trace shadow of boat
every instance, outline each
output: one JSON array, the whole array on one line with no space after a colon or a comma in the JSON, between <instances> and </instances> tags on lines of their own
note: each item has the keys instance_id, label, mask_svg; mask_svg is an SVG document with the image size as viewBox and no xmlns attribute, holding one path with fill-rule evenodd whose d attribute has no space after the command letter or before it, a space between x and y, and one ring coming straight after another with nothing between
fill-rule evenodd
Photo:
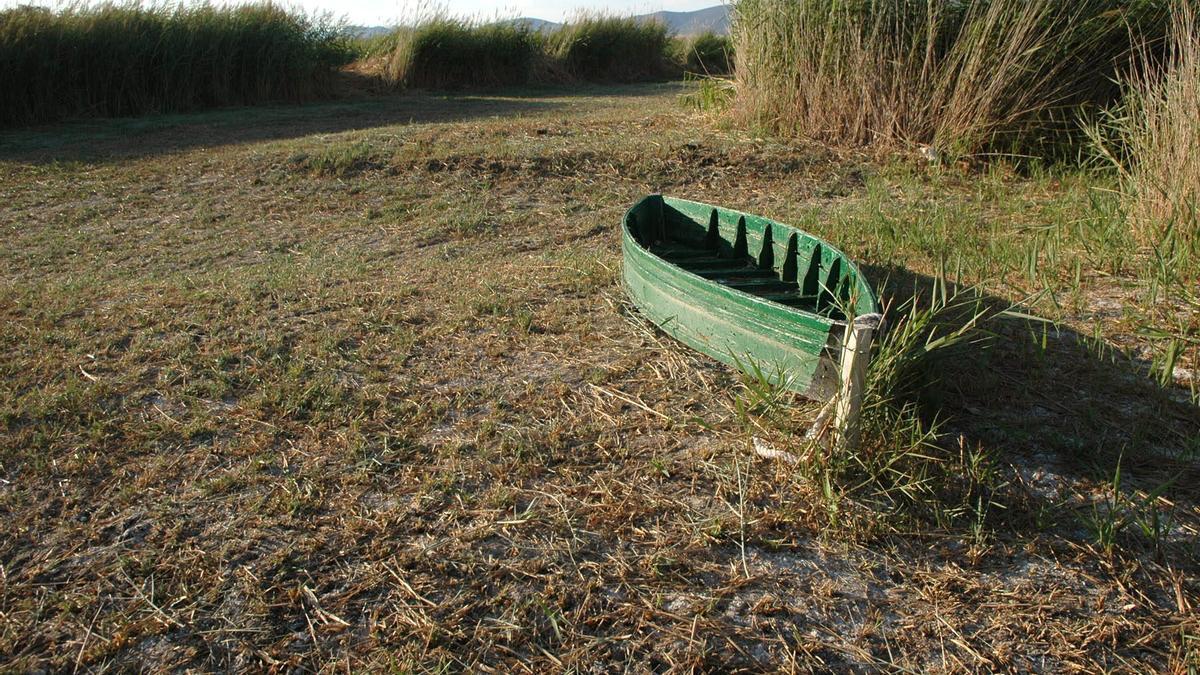
<instances>
[{"instance_id":1,"label":"shadow of boat","mask_svg":"<svg viewBox=\"0 0 1200 675\"><path fill-rule=\"evenodd\" d=\"M954 347L934 360L917 398L924 417L939 418L944 442L993 450L1025 476L1039 476L1047 494L1079 484L1097 486L1109 483L1120 466L1122 489L1150 493L1158 490L1183 513L1200 514L1200 407L1185 387L1159 385L1147 364L1062 325L1013 311L1009 302L985 294L977 297L988 316L981 325L984 339ZM968 294L973 291L901 268L863 265L864 274L874 281L881 297L892 301L892 307L908 298L929 299L939 293ZM954 330L970 317L948 314L940 318L942 330Z\"/></svg>"}]
</instances>

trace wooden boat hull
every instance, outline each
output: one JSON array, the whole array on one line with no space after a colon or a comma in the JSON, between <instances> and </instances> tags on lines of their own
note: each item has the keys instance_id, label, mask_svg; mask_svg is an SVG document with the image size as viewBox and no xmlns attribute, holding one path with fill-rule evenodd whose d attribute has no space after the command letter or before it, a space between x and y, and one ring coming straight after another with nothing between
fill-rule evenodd
<instances>
[{"instance_id":1,"label":"wooden boat hull","mask_svg":"<svg viewBox=\"0 0 1200 675\"><path fill-rule=\"evenodd\" d=\"M800 230L763 218L705 204L651 195L634 205L623 218L623 279L628 294L644 315L670 335L698 351L743 370L755 367L787 388L813 399L829 399L839 390L839 369L848 316L878 313L878 299L853 262L831 245Z\"/></svg>"}]
</instances>

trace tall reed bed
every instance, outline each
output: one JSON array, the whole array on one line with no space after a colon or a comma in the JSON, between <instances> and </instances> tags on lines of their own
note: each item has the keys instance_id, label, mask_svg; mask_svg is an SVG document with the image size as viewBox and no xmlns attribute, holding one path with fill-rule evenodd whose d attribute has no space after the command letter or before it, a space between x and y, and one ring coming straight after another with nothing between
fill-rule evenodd
<instances>
[{"instance_id":1,"label":"tall reed bed","mask_svg":"<svg viewBox=\"0 0 1200 675\"><path fill-rule=\"evenodd\" d=\"M732 41L728 36L716 34L710 31L690 38L674 38L673 59L682 66L685 73L696 75L728 75L732 70L734 51Z\"/></svg>"},{"instance_id":2,"label":"tall reed bed","mask_svg":"<svg viewBox=\"0 0 1200 675\"><path fill-rule=\"evenodd\" d=\"M437 17L412 28L401 28L392 34L390 50L383 58L382 73L385 80L394 85L409 87L440 89L462 87L524 84L529 81L534 64L541 54L540 37L523 26L504 23L477 25L458 19Z\"/></svg>"},{"instance_id":3,"label":"tall reed bed","mask_svg":"<svg viewBox=\"0 0 1200 675\"><path fill-rule=\"evenodd\" d=\"M547 54L559 62L571 76L581 80L598 81L634 81L660 78L672 70L668 56L669 37L667 28L661 23L639 21L631 17L585 16L566 25L547 37Z\"/></svg>"},{"instance_id":4,"label":"tall reed bed","mask_svg":"<svg viewBox=\"0 0 1200 675\"><path fill-rule=\"evenodd\" d=\"M265 2L240 6L111 4L70 6L58 12L26 5L0 13L0 126L35 123L82 115L115 116L306 98L324 93L334 70L352 57L339 26L325 19L311 17Z\"/></svg>"},{"instance_id":5,"label":"tall reed bed","mask_svg":"<svg viewBox=\"0 0 1200 675\"><path fill-rule=\"evenodd\" d=\"M1074 116L1067 112L1078 105L1109 102L1118 92L1111 79L1131 57L1129 31L1152 31L1162 22L1160 0L1006 0L951 2L899 0L739 0L735 6L734 31L740 111L755 122L779 132L808 136L840 145L893 147L906 144L925 144L944 154L964 155L1036 141Z\"/></svg>"},{"instance_id":6,"label":"tall reed bed","mask_svg":"<svg viewBox=\"0 0 1200 675\"><path fill-rule=\"evenodd\" d=\"M510 22L481 23L438 15L424 19L416 26L399 28L390 35L373 41L366 52L366 69L381 73L385 82L402 87L445 89L578 81L623 82L653 79L680 72L668 55L669 35L663 24L606 16L582 17L547 35L530 30L526 25Z\"/></svg>"},{"instance_id":7,"label":"tall reed bed","mask_svg":"<svg viewBox=\"0 0 1200 675\"><path fill-rule=\"evenodd\" d=\"M1122 79L1125 95L1122 105L1109 111L1100 124L1089 127L1090 134L1105 157L1119 172L1123 184L1122 196L1135 234L1145 243L1157 246L1175 240L1192 246L1200 245L1200 16L1192 5L1181 1L1173 7L1170 31L1164 55L1159 56L1148 47L1142 67L1129 71Z\"/></svg>"}]
</instances>

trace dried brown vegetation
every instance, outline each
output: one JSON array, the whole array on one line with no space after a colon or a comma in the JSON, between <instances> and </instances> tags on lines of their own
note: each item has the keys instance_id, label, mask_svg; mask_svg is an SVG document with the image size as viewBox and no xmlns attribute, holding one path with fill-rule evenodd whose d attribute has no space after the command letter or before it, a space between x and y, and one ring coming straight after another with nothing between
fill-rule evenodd
<instances>
[{"instance_id":1,"label":"dried brown vegetation","mask_svg":"<svg viewBox=\"0 0 1200 675\"><path fill-rule=\"evenodd\" d=\"M1187 3L1177 3L1174 7L1165 58L1157 58L1147 48L1141 69L1125 75L1125 96L1123 105L1111 111L1102 123L1091 128L1091 134L1105 159L1119 171L1126 203L1134 227L1142 242L1157 245L1174 240L1194 250L1200 241L1200 19L1195 8Z\"/></svg>"},{"instance_id":2,"label":"dried brown vegetation","mask_svg":"<svg viewBox=\"0 0 1200 675\"><path fill-rule=\"evenodd\" d=\"M735 4L734 42L737 50L738 113L771 130L853 147L869 146L886 152L921 144L952 158L988 151L1030 151L1072 124L1075 105L1112 103L1118 93L1112 82L1133 53L1131 36L1161 36L1165 3L1093 0L1065 3L1052 0L977 2L912 2L892 0L860 2L744 0Z\"/></svg>"},{"instance_id":3,"label":"dried brown vegetation","mask_svg":"<svg viewBox=\"0 0 1200 675\"><path fill-rule=\"evenodd\" d=\"M868 164L815 147L778 145L720 129L674 105L679 88L654 85L559 96L392 97L347 104L110 122L0 138L0 532L0 670L220 669L565 671L570 670L1048 670L1185 671L1199 662L1196 462L1195 352L1185 345L1165 372L1156 328L1194 335L1200 304L1180 291L1165 302L1090 189L1073 176L956 175ZM791 398L776 407L754 396L758 385L665 339L628 308L619 284L618 219L625 206L654 189L737 207L796 223L845 246L889 298L924 297L944 279L982 287L987 301L1055 320L1056 326L1015 315L988 327L1000 337L940 364L941 382L921 404L944 415L938 457L998 478L987 496L970 486L940 514L867 502L861 491L752 455L751 437L792 448L809 411Z\"/></svg>"}]
</instances>

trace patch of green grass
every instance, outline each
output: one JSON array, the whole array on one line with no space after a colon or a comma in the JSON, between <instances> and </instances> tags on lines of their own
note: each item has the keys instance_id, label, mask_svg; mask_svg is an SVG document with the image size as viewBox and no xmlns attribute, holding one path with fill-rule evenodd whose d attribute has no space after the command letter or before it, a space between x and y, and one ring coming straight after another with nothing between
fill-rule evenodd
<instances>
[{"instance_id":1,"label":"patch of green grass","mask_svg":"<svg viewBox=\"0 0 1200 675\"><path fill-rule=\"evenodd\" d=\"M681 103L686 106L700 111L717 112L725 111L734 100L736 96L736 87L733 83L726 79L714 77L698 77L689 75L684 78L695 83L694 89L681 96Z\"/></svg>"},{"instance_id":2,"label":"patch of green grass","mask_svg":"<svg viewBox=\"0 0 1200 675\"><path fill-rule=\"evenodd\" d=\"M318 174L345 177L362 171L383 166L376 147L364 141L359 141L351 144L333 144L306 158L305 163Z\"/></svg>"}]
</instances>

